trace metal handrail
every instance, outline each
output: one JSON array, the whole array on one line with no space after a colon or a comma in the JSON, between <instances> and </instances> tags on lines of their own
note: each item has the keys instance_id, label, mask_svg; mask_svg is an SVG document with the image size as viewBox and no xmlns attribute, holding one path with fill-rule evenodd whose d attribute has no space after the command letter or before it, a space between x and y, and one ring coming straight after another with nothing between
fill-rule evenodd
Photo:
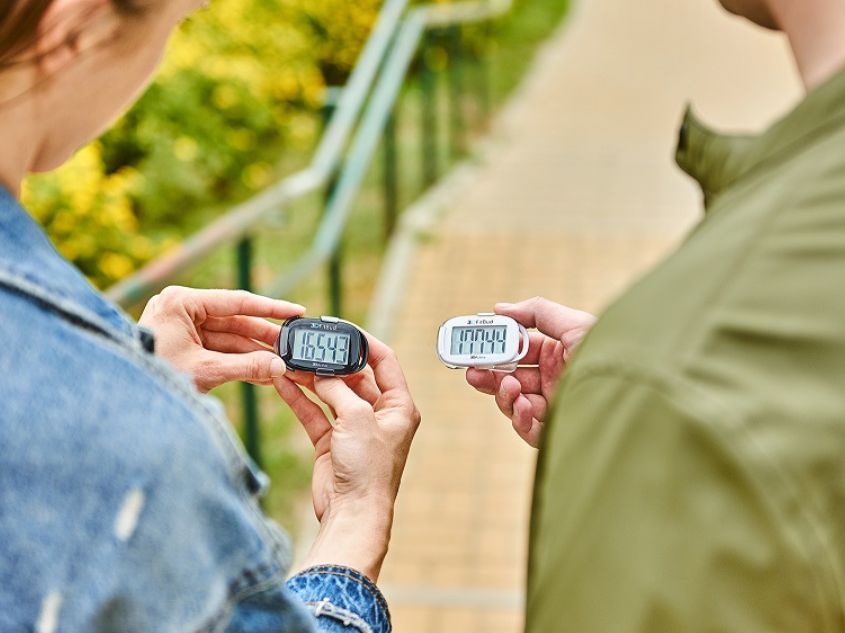
<instances>
[{"instance_id":1,"label":"metal handrail","mask_svg":"<svg viewBox=\"0 0 845 633\"><path fill-rule=\"evenodd\" d=\"M280 212L290 203L326 185L342 159L344 148L366 102L372 85L382 64L409 0L386 0L339 101L336 112L323 135L310 165L235 207L187 239L175 249L163 255L107 290L106 294L112 301L125 306L131 306L158 290L177 274L202 259L215 249L227 243L235 243L271 211Z\"/></svg>"},{"instance_id":2,"label":"metal handrail","mask_svg":"<svg viewBox=\"0 0 845 633\"><path fill-rule=\"evenodd\" d=\"M350 152L350 156L318 230L313 245L286 276L272 284L267 294L278 297L289 291L318 266L325 262L339 243L351 205L387 120L424 31L428 29L488 20L506 13L512 5L512 0L474 0L453 4L431 5L415 8L402 20L409 0L386 0L370 36L342 94L310 165L235 207L184 241L176 248L151 262L135 273L108 289L105 294L113 301L124 306L134 305L158 290L177 275L225 244L235 244L271 212L281 212L288 204L327 185L343 159L344 150L376 79L380 77L372 102ZM389 56L384 72L378 76L378 71Z\"/></svg>"},{"instance_id":3,"label":"metal handrail","mask_svg":"<svg viewBox=\"0 0 845 633\"><path fill-rule=\"evenodd\" d=\"M323 220L318 229L311 248L288 273L271 284L266 293L270 296L284 296L294 289L301 281L330 258L340 243L350 210L394 107L407 73L426 28L451 26L490 19L507 12L512 4L512 0L488 0L452 4L423 6L412 10L403 21L378 82L374 89L370 104L361 122L336 186L327 204Z\"/></svg>"}]
</instances>

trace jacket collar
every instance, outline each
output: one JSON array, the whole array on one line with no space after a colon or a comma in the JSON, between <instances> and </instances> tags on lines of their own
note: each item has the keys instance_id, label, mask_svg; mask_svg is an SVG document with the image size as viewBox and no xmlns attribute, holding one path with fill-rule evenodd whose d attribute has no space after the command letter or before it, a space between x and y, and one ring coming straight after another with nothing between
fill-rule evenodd
<instances>
[{"instance_id":1,"label":"jacket collar","mask_svg":"<svg viewBox=\"0 0 845 633\"><path fill-rule=\"evenodd\" d=\"M41 229L9 192L0 186L0 284L30 296L39 301L90 327L111 335L135 337L135 329L131 322L119 309L102 297L83 275L57 252Z\"/></svg>"},{"instance_id":2,"label":"jacket collar","mask_svg":"<svg viewBox=\"0 0 845 633\"><path fill-rule=\"evenodd\" d=\"M689 107L681 128L676 158L678 165L699 183L704 193L706 205L716 195L761 169L772 167L799 153L818 139L845 125L845 69L813 91L789 114L760 135L728 135L716 133L701 123Z\"/></svg>"}]
</instances>

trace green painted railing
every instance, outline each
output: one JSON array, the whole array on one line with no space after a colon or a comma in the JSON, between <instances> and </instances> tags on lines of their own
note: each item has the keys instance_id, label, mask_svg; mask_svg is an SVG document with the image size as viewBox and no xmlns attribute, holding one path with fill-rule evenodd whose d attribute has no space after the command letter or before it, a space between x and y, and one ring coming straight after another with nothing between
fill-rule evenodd
<instances>
[{"instance_id":1,"label":"green painted railing","mask_svg":"<svg viewBox=\"0 0 845 633\"><path fill-rule=\"evenodd\" d=\"M127 307L137 305L220 248L228 246L236 249L238 287L253 290L253 234L266 219L283 214L292 203L322 188L325 192L325 208L312 245L296 263L266 288L257 289L268 296L286 296L303 281L327 265L330 310L335 314L343 314L342 260L340 246L353 204L379 147L383 143L385 216L386 238L391 233L399 213L399 172L401 165L397 141L397 102L415 59L420 59L420 86L422 121L422 182L427 188L436 182L441 172L439 140L440 130L437 72L433 53L446 49L449 101L449 158L458 160L466 151L468 130L472 124L484 124L490 112L489 28L473 56L481 65L480 79L473 87L478 98L481 121L469 122L462 104L468 87L463 73L465 52L464 29L467 24L485 24L509 11L511 0L479 0L408 8L409 0L387 0L345 88L330 90L324 112L326 127L310 165L229 211L172 250L107 291L109 298ZM242 388L246 448L260 465L261 459L256 390L246 383Z\"/></svg>"}]
</instances>

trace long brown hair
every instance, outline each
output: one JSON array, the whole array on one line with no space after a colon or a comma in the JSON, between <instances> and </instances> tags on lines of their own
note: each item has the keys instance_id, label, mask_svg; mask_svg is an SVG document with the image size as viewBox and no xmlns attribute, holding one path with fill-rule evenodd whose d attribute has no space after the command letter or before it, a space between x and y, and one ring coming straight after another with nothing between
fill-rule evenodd
<instances>
[{"instance_id":1,"label":"long brown hair","mask_svg":"<svg viewBox=\"0 0 845 633\"><path fill-rule=\"evenodd\" d=\"M0 10L0 70L22 63L26 60L25 55L34 45L38 36L39 27L53 0L0 0L0 4L4 5ZM126 14L136 14L141 12L141 8L137 0L110 0L117 11Z\"/></svg>"}]
</instances>

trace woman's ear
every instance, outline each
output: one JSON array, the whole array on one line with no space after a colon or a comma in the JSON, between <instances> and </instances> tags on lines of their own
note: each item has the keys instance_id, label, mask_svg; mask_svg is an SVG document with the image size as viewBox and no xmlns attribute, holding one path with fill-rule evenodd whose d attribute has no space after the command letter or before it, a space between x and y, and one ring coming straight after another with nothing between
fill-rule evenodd
<instances>
[{"instance_id":1,"label":"woman's ear","mask_svg":"<svg viewBox=\"0 0 845 633\"><path fill-rule=\"evenodd\" d=\"M100 45L115 39L120 25L119 17L114 9L110 0L53 0L41 21L36 48L36 57L40 71L46 76L52 76L66 67L82 54Z\"/></svg>"}]
</instances>

